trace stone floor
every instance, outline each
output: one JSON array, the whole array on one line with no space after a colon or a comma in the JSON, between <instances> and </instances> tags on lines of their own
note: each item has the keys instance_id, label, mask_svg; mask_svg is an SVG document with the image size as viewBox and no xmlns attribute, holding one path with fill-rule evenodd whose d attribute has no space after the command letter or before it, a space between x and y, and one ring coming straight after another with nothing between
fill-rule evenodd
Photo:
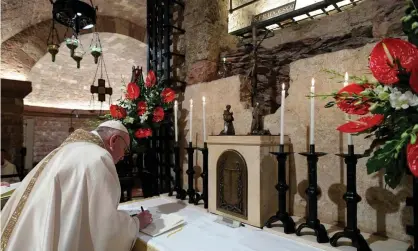
<instances>
[{"instance_id":1,"label":"stone floor","mask_svg":"<svg viewBox=\"0 0 418 251\"><path fill-rule=\"evenodd\" d=\"M351 242L347 239L341 238L339 242L340 246L336 248L331 246L329 243L324 244L320 244L316 242L316 237L312 235L307 234L299 237L294 234L285 234L282 228L273 224L273 228L265 228L262 230L279 235L286 238L305 243L314 247L327 251L336 251L340 250L345 251L356 251L357 249L351 246ZM407 251L409 244L404 242L392 239L388 239L374 235L366 233L362 233L364 237L369 243L370 247L374 251ZM341 228L325 224L324 225L328 232L330 237L336 232L341 230ZM292 217L297 225L303 221L303 219L299 217ZM203 204L199 204L197 207L201 208L203 211ZM309 229L306 229L306 232L309 232ZM247 225L245 227L253 227ZM166 194L161 196L167 196Z\"/></svg>"}]
</instances>

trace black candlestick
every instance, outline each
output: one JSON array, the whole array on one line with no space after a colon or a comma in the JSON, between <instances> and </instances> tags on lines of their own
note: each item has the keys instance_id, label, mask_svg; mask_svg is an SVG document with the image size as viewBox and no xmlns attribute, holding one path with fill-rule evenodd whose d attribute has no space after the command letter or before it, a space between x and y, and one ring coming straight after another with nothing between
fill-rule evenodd
<instances>
[{"instance_id":1,"label":"black candlestick","mask_svg":"<svg viewBox=\"0 0 418 251\"><path fill-rule=\"evenodd\" d=\"M175 174L175 186L174 190L176 191L176 198L179 199L184 200L186 197L186 192L182 187L181 176L182 178L182 168L180 164L180 150L178 142L175 142L174 150L175 158L175 166L174 170Z\"/></svg>"},{"instance_id":2,"label":"black candlestick","mask_svg":"<svg viewBox=\"0 0 418 251\"><path fill-rule=\"evenodd\" d=\"M202 200L204 201L204 208L207 209L208 207L208 151L207 144L208 143L204 142L204 147L202 148L196 148L201 151L203 156L203 171L200 176L202 177L203 183L203 189L202 194L200 194L196 193L195 201L195 205L198 205L199 201Z\"/></svg>"},{"instance_id":3,"label":"black candlestick","mask_svg":"<svg viewBox=\"0 0 418 251\"><path fill-rule=\"evenodd\" d=\"M191 204L194 203L195 199L194 179L194 176L195 172L193 166L193 159L194 149L192 145L192 142L189 142L189 144L187 148L186 148L188 155L188 168L186 172L188 176L188 187L187 192L189 199L188 201L190 205Z\"/></svg>"},{"instance_id":4,"label":"black candlestick","mask_svg":"<svg viewBox=\"0 0 418 251\"><path fill-rule=\"evenodd\" d=\"M338 239L343 238L349 238L352 242L352 246L357 248L357 250L362 251L372 251L367 242L361 234L357 226L357 204L361 201L361 197L357 194L356 189L356 168L357 160L363 156L359 154L355 154L353 145L348 145L348 154L337 154L337 156L343 157L347 167L347 187L346 192L342 198L346 201L347 207L347 222L346 226L343 231L338 232L334 234L330 240L330 244L336 248Z\"/></svg>"},{"instance_id":5,"label":"black candlestick","mask_svg":"<svg viewBox=\"0 0 418 251\"><path fill-rule=\"evenodd\" d=\"M413 207L413 219L414 225L407 225L406 230L407 234L412 236L413 238L413 243L414 244L409 247L408 251L418 251L418 228L417 230L418 222L418 179L417 177L413 177L413 193L412 197L408 197L406 200L406 205L409 206Z\"/></svg>"},{"instance_id":6,"label":"black candlestick","mask_svg":"<svg viewBox=\"0 0 418 251\"><path fill-rule=\"evenodd\" d=\"M300 236L302 228L309 228L313 229L317 238L317 243L325 243L329 242L329 238L326 230L324 226L320 222L317 215L318 194L317 183L317 166L318 158L322 156L326 155L326 153L319 152L315 152L315 144L311 144L309 152L299 153L300 154L307 157L308 167L308 175L309 185L305 192L308 198L307 200L308 204L308 214L306 222L299 225L296 231L296 235Z\"/></svg>"},{"instance_id":7,"label":"black candlestick","mask_svg":"<svg viewBox=\"0 0 418 251\"><path fill-rule=\"evenodd\" d=\"M286 162L288 153L284 151L284 145L280 144L279 147L279 152L269 152L277 157L278 165L278 183L275 188L278 190L278 199L279 209L276 214L269 218L265 224L266 227L271 228L273 223L279 221L283 222L284 232L287 234L295 233L295 224L293 220L289 214L286 209L287 191L289 187L286 183Z\"/></svg>"}]
</instances>

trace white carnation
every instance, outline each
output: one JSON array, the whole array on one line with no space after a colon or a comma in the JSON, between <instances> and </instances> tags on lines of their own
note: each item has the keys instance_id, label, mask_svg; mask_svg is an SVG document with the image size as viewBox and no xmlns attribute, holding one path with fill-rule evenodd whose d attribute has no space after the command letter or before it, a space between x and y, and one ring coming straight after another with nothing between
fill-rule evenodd
<instances>
[{"instance_id":1,"label":"white carnation","mask_svg":"<svg viewBox=\"0 0 418 251\"><path fill-rule=\"evenodd\" d=\"M404 109L408 109L411 106L417 106L418 104L418 97L411 92L409 91L404 92L406 93L402 93L395 88L391 88L392 93L389 96L389 100L392 107L396 110Z\"/></svg>"},{"instance_id":2,"label":"white carnation","mask_svg":"<svg viewBox=\"0 0 418 251\"><path fill-rule=\"evenodd\" d=\"M134 122L134 118L128 116L128 118L127 116L124 120L124 123L128 124L132 124Z\"/></svg>"},{"instance_id":3,"label":"white carnation","mask_svg":"<svg viewBox=\"0 0 418 251\"><path fill-rule=\"evenodd\" d=\"M149 113L147 110L143 115L140 116L140 122L143 123L148 119Z\"/></svg>"}]
</instances>

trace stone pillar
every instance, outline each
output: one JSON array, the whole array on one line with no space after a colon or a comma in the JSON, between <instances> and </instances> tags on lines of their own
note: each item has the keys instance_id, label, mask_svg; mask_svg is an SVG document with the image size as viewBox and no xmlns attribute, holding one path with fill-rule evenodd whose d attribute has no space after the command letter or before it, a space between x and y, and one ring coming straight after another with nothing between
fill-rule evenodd
<instances>
[{"instance_id":1,"label":"stone pillar","mask_svg":"<svg viewBox=\"0 0 418 251\"><path fill-rule=\"evenodd\" d=\"M20 151L23 146L23 107L24 109L23 98L29 94L32 90L32 82L7 79L1 79L1 147L5 149L9 154L11 158L11 161L19 167L22 165Z\"/></svg>"},{"instance_id":2,"label":"stone pillar","mask_svg":"<svg viewBox=\"0 0 418 251\"><path fill-rule=\"evenodd\" d=\"M186 68L187 76L186 81L189 85L201 82L208 82L216 79L218 69L219 55L221 51L227 50L236 46L236 38L228 34L228 0L191 0L186 2L184 16L184 27L186 31L185 36L186 62Z\"/></svg>"}]
</instances>

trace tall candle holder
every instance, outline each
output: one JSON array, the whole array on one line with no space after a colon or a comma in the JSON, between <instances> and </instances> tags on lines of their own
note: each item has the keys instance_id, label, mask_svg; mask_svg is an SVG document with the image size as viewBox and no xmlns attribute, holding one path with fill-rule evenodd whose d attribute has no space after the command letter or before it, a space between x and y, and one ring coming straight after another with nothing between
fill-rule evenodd
<instances>
[{"instance_id":1,"label":"tall candle holder","mask_svg":"<svg viewBox=\"0 0 418 251\"><path fill-rule=\"evenodd\" d=\"M279 148L279 152L269 152L277 157L278 165L278 184L275 186L278 191L278 199L279 209L276 214L269 218L265 224L266 227L271 228L272 226L271 224L275 222L280 221L283 223L284 231L287 234L295 233L295 224L293 220L289 214L286 209L287 191L289 187L286 183L286 165L287 155L291 153L289 153L284 151L284 145L280 143Z\"/></svg>"},{"instance_id":2,"label":"tall candle holder","mask_svg":"<svg viewBox=\"0 0 418 251\"><path fill-rule=\"evenodd\" d=\"M194 179L194 176L195 172L193 166L193 161L194 147L192 146L192 142L189 142L188 147L186 147L186 148L188 155L188 168L186 172L188 176L188 187L187 191L188 199L189 204L190 204L194 203L195 199Z\"/></svg>"},{"instance_id":3,"label":"tall candle holder","mask_svg":"<svg viewBox=\"0 0 418 251\"><path fill-rule=\"evenodd\" d=\"M205 141L204 144L203 148L197 148L197 150L201 151L203 156L203 171L201 174L201 175L203 182L203 189L202 194L200 194L196 193L195 198L195 205L198 205L199 201L202 200L203 200L204 204L204 208L207 209L208 207L208 151L207 144Z\"/></svg>"},{"instance_id":4,"label":"tall candle holder","mask_svg":"<svg viewBox=\"0 0 418 251\"><path fill-rule=\"evenodd\" d=\"M417 177L413 177L413 193L412 197L408 197L406 200L406 205L409 206L413 207L413 224L415 225L407 225L406 230L407 234L412 236L413 238L413 245L411 245L408 249L408 251L418 251L418 199L418 179Z\"/></svg>"},{"instance_id":5,"label":"tall candle holder","mask_svg":"<svg viewBox=\"0 0 418 251\"><path fill-rule=\"evenodd\" d=\"M176 198L179 199L184 200L186 197L186 192L182 187L181 179L182 173L182 169L180 163L180 152L179 143L177 142L176 141L174 146L175 162L174 168L175 176L175 185L174 189L176 192Z\"/></svg>"},{"instance_id":6,"label":"tall candle holder","mask_svg":"<svg viewBox=\"0 0 418 251\"><path fill-rule=\"evenodd\" d=\"M352 242L352 246L356 247L359 251L372 251L367 242L361 234L357 226L357 204L361 201L361 197L357 194L356 189L356 171L357 159L364 157L359 154L355 154L353 145L348 145L348 150L347 154L335 154L338 156L343 157L347 167L347 188L346 192L342 198L346 201L347 207L347 221L346 226L343 231L338 232L333 235L330 240L330 244L336 248L338 239L343 238L349 238Z\"/></svg>"},{"instance_id":7,"label":"tall candle holder","mask_svg":"<svg viewBox=\"0 0 418 251\"><path fill-rule=\"evenodd\" d=\"M307 157L308 167L308 175L309 185L305 192L308 198L308 214L306 222L299 225L296 231L296 235L301 236L301 230L304 228L309 228L314 230L318 243L325 243L329 242L329 238L326 230L324 226L320 222L317 215L318 194L317 181L317 166L318 158L326 155L326 153L320 152L315 152L315 145L311 144L309 148L309 152L299 153L299 154Z\"/></svg>"}]
</instances>

